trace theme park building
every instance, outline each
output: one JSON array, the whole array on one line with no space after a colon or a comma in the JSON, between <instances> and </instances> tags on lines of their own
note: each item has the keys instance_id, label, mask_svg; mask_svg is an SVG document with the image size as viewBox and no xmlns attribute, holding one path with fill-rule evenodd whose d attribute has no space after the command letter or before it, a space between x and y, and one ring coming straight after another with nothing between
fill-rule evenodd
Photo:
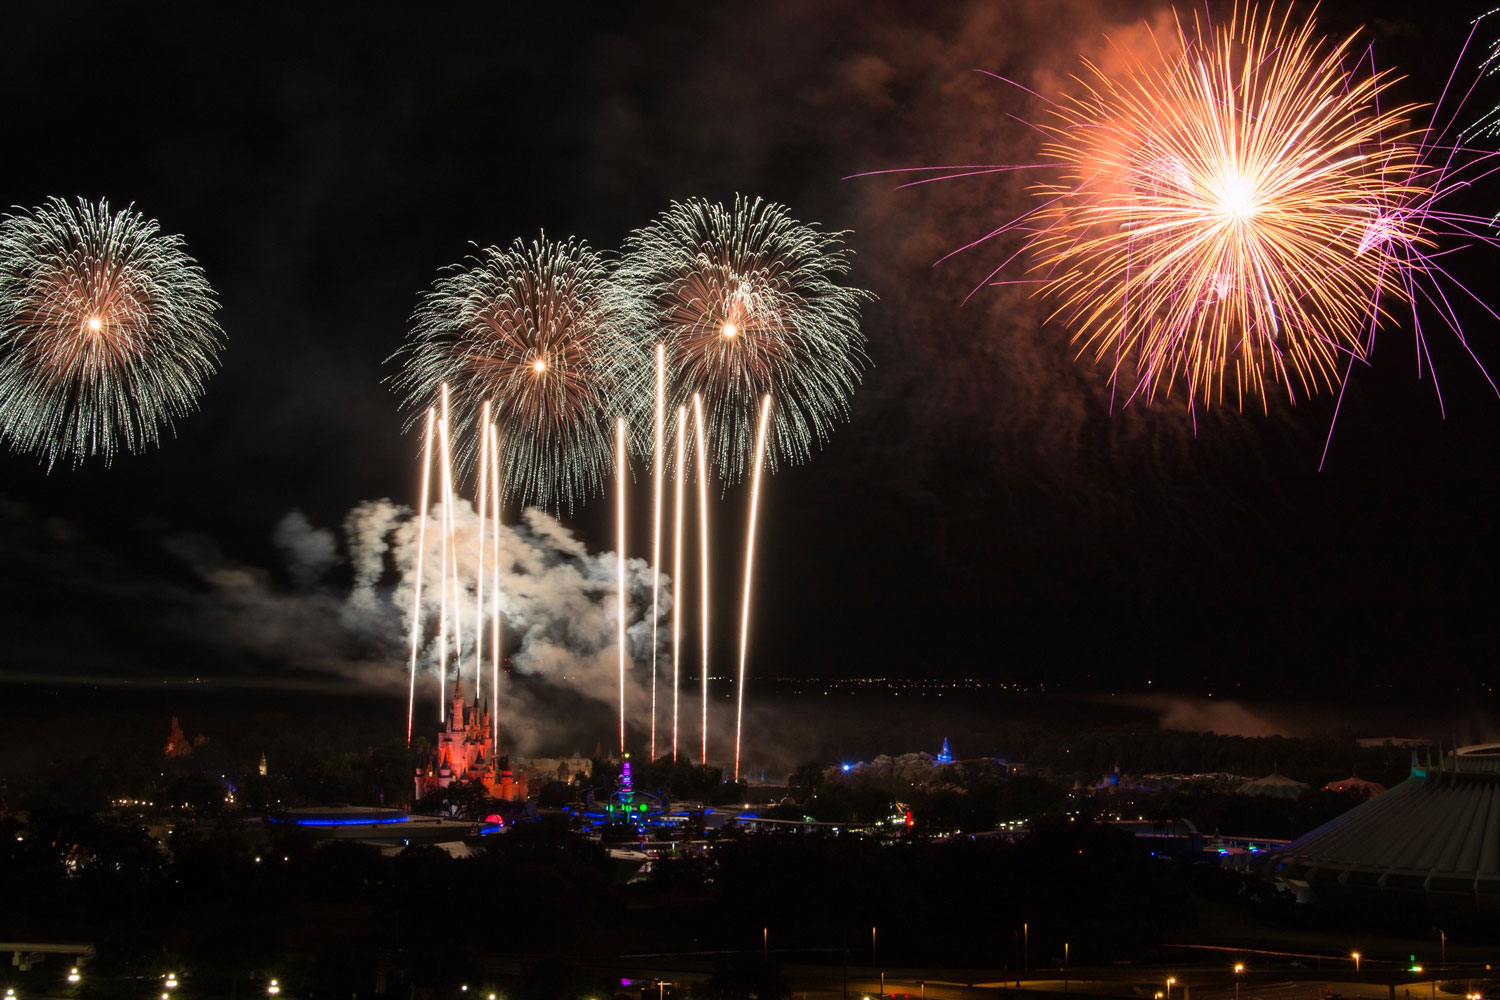
<instances>
[{"instance_id":1,"label":"theme park building","mask_svg":"<svg viewBox=\"0 0 1500 1000\"><path fill-rule=\"evenodd\" d=\"M443 730L439 732L435 751L428 763L417 768L415 776L415 795L418 800L457 781L480 781L494 798L506 801L526 800L527 796L527 779L524 771L514 775L497 753L489 708L476 699L473 705L466 704L460 679L456 684L451 709Z\"/></svg>"}]
</instances>

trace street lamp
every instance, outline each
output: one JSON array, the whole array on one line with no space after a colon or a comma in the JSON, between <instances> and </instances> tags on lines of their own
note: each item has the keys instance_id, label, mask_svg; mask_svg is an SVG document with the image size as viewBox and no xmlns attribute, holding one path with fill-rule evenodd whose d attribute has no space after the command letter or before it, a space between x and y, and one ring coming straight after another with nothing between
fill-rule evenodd
<instances>
[{"instance_id":1,"label":"street lamp","mask_svg":"<svg viewBox=\"0 0 1500 1000\"><path fill-rule=\"evenodd\" d=\"M1176 981L1174 977L1168 977L1165 981L1166 989L1165 1000L1170 1000L1170 994L1171 988L1175 983Z\"/></svg>"},{"instance_id":2,"label":"street lamp","mask_svg":"<svg viewBox=\"0 0 1500 1000\"><path fill-rule=\"evenodd\" d=\"M1235 999L1239 1000L1240 990L1240 977L1245 973L1245 967L1243 963L1236 963L1233 968L1235 976Z\"/></svg>"},{"instance_id":3,"label":"street lamp","mask_svg":"<svg viewBox=\"0 0 1500 1000\"><path fill-rule=\"evenodd\" d=\"M1351 953L1351 958L1353 959L1356 973L1358 973L1360 964L1361 954L1357 951Z\"/></svg>"},{"instance_id":4,"label":"street lamp","mask_svg":"<svg viewBox=\"0 0 1500 1000\"><path fill-rule=\"evenodd\" d=\"M877 951L877 927L873 925L871 929L872 947L872 966L878 966Z\"/></svg>"},{"instance_id":5,"label":"street lamp","mask_svg":"<svg viewBox=\"0 0 1500 1000\"><path fill-rule=\"evenodd\" d=\"M1029 922L1023 922L1023 971L1029 971Z\"/></svg>"}]
</instances>

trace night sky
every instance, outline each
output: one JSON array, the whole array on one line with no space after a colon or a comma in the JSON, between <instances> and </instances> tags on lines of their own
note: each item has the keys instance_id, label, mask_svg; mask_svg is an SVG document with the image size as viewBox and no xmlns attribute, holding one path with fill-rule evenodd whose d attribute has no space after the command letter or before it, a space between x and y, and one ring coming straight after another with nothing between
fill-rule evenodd
<instances>
[{"instance_id":1,"label":"night sky","mask_svg":"<svg viewBox=\"0 0 1500 1000\"><path fill-rule=\"evenodd\" d=\"M1392 688L1472 692L1492 676L1500 646L1495 610L1500 401L1447 333L1431 332L1447 419L1402 327L1384 330L1372 367L1355 373L1324 470L1318 471L1332 400L1201 415L1195 432L1179 399L1111 414L1103 373L1073 359L1066 335L1018 290L971 290L1004 256L997 246L931 264L1028 204L1019 180L983 177L898 192L890 178L844 179L861 171L940 163L1025 162L1036 148L1027 95L971 71L982 67L1037 87L1062 78L1110 29L1133 28L1162 8L1148 3L1000 0L992 2L606 6L502 4L386 10L369 4L239 5L8 4L0 16L0 194L8 206L79 195L135 205L186 240L220 294L227 348L200 406L158 449L46 472L30 456L0 456L0 666L4 677L308 676L292 641L255 645L223 620L205 560L252 577L270 630L319 629L271 536L291 508L332 530L362 500L415 501L418 449L385 382L420 291L473 248L546 232L612 250L674 198L764 195L831 229L852 229L853 282L879 295L863 313L873 361L849 421L808 464L776 475L765 500L752 671L779 676L942 675L1033 682L1074 690L1168 688L1300 698L1390 699ZM1400 97L1434 100L1482 4L1361 4L1378 60L1407 74ZM610 502L599 499L564 518L596 549L612 549ZM1468 332L1481 361L1500 372L1500 323L1470 309ZM1496 257L1477 251L1451 261L1456 273L1493 302ZM1499 23L1485 26L1458 74L1465 88ZM739 535L741 494L720 505L726 547ZM735 566L718 580L720 621L732 620ZM1461 121L1496 103L1493 81L1481 81ZM1322 11L1329 34L1357 27L1342 3ZM1500 208L1498 183L1464 203L1473 212Z\"/></svg>"}]
</instances>

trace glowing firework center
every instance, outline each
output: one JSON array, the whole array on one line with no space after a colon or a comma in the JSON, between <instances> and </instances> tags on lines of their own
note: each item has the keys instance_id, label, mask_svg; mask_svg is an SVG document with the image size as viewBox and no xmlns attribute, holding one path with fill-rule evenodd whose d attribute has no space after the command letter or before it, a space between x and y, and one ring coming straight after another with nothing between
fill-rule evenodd
<instances>
[{"instance_id":1,"label":"glowing firework center","mask_svg":"<svg viewBox=\"0 0 1500 1000\"><path fill-rule=\"evenodd\" d=\"M1421 197L1419 133L1409 122L1414 107L1382 99L1391 79L1382 73L1356 74L1347 68L1353 37L1329 46L1316 34L1314 22L1242 9L1224 24L1193 23L1148 47L1145 59L1122 51L1126 67L1108 72L1090 64L1080 78L1082 92L1054 103L1041 155L1059 166L1059 179L1032 187L1040 202L1026 224L1033 269L1083 352L1109 369L1111 380L1136 379L1124 388L1148 402L1181 380L1191 400L1206 406L1224 398L1265 397L1268 384L1279 384L1293 398L1339 384L1341 362L1367 354L1363 336L1383 318L1382 299L1405 300L1400 262L1370 249L1413 242L1415 222L1383 208Z\"/></svg>"}]
</instances>

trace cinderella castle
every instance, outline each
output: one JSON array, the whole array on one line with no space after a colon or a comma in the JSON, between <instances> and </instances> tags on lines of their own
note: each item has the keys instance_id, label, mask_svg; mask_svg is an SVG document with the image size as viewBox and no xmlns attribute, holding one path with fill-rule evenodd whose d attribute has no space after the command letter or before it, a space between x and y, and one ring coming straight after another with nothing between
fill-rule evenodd
<instances>
[{"instance_id":1,"label":"cinderella castle","mask_svg":"<svg viewBox=\"0 0 1500 1000\"><path fill-rule=\"evenodd\" d=\"M443 730L439 732L435 752L425 766L418 766L415 775L415 798L420 799L457 781L480 781L494 798L506 801L524 801L527 797L527 778L524 770L515 776L497 752L489 708L477 700L471 705L466 703L460 677L455 686L452 705Z\"/></svg>"}]
</instances>

